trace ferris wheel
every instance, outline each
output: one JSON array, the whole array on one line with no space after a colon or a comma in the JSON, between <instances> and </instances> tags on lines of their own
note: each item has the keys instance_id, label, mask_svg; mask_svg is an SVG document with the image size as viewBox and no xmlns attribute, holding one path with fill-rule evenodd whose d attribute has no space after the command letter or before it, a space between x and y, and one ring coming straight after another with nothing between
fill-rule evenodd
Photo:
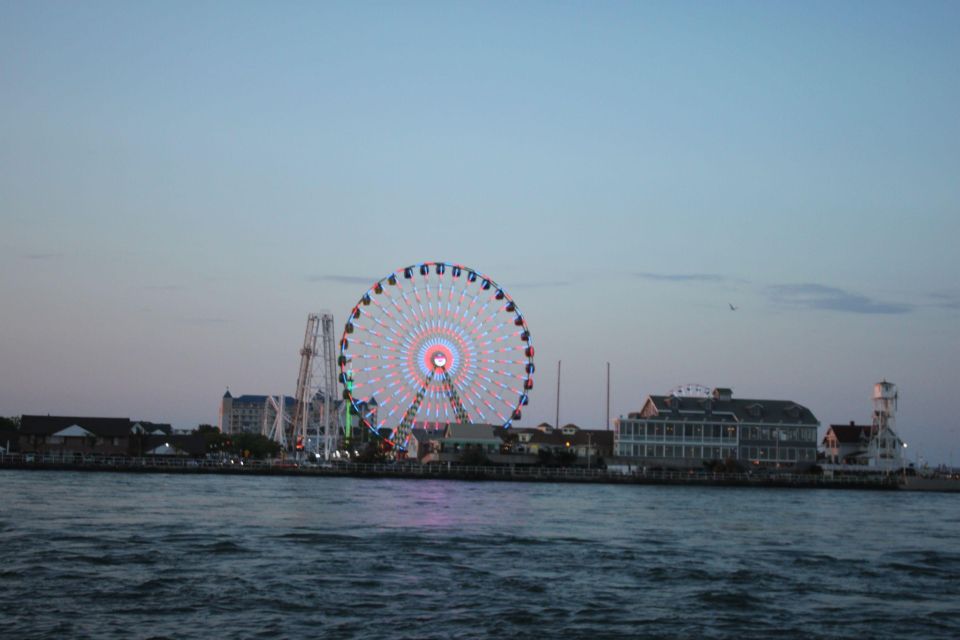
<instances>
[{"instance_id":1,"label":"ferris wheel","mask_svg":"<svg viewBox=\"0 0 960 640\"><path fill-rule=\"evenodd\" d=\"M486 423L508 427L522 416L520 408L528 404L528 394L533 387L534 349L528 325L513 299L493 279L465 266L440 262L426 262L402 268L375 283L353 307L341 338L338 362L345 396L362 426L404 451L413 425L439 427L451 423Z\"/></svg>"}]
</instances>

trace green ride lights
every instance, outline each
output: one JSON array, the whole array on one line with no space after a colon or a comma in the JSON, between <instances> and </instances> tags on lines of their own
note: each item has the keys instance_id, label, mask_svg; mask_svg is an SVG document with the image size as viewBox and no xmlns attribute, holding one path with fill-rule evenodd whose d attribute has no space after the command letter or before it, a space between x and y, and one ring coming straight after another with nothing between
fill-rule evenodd
<instances>
[{"instance_id":1,"label":"green ride lights","mask_svg":"<svg viewBox=\"0 0 960 640\"><path fill-rule=\"evenodd\" d=\"M344 432L345 438L349 440L351 436L352 426L352 403L348 402L345 408L345 425ZM353 385L353 377L352 372L348 372L345 383L345 387L352 397Z\"/></svg>"}]
</instances>

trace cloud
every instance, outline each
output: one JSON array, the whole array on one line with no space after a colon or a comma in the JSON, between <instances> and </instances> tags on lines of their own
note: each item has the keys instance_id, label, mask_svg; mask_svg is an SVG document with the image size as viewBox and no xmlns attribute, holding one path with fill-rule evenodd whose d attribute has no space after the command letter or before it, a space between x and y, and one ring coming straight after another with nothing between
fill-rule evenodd
<instances>
[{"instance_id":1,"label":"cloud","mask_svg":"<svg viewBox=\"0 0 960 640\"><path fill-rule=\"evenodd\" d=\"M375 278L359 276L332 274L318 275L308 276L308 281L313 282L331 282L343 284L370 286L379 280L379 278Z\"/></svg>"},{"instance_id":2,"label":"cloud","mask_svg":"<svg viewBox=\"0 0 960 640\"><path fill-rule=\"evenodd\" d=\"M700 273L686 274L674 274L643 272L638 272L633 274L640 278L654 281L683 283L684 282L698 282L717 283L730 281L730 279L724 276L717 274L704 274Z\"/></svg>"},{"instance_id":3,"label":"cloud","mask_svg":"<svg viewBox=\"0 0 960 640\"><path fill-rule=\"evenodd\" d=\"M960 295L943 293L933 293L928 296L935 301L930 305L937 308L955 310L960 309Z\"/></svg>"},{"instance_id":4,"label":"cloud","mask_svg":"<svg viewBox=\"0 0 960 640\"><path fill-rule=\"evenodd\" d=\"M769 286L766 291L769 298L777 303L805 309L835 311L862 314L904 314L914 310L914 305L879 301L860 294L829 286L812 283L784 284Z\"/></svg>"},{"instance_id":5,"label":"cloud","mask_svg":"<svg viewBox=\"0 0 960 640\"><path fill-rule=\"evenodd\" d=\"M511 283L509 286L510 289L527 289L554 288L567 287L573 285L572 281L558 280L556 281L530 282L523 282Z\"/></svg>"},{"instance_id":6,"label":"cloud","mask_svg":"<svg viewBox=\"0 0 960 640\"><path fill-rule=\"evenodd\" d=\"M64 257L64 254L61 252L51 252L49 253L34 253L24 254L22 257L26 259L33 260L44 260L55 259Z\"/></svg>"}]
</instances>

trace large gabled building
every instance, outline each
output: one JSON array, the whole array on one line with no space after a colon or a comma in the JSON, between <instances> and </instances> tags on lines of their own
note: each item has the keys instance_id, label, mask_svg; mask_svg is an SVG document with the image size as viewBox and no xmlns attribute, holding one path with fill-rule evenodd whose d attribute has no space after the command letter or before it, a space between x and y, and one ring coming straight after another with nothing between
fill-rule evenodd
<instances>
[{"instance_id":1,"label":"large gabled building","mask_svg":"<svg viewBox=\"0 0 960 640\"><path fill-rule=\"evenodd\" d=\"M803 468L816 462L818 420L808 408L789 400L763 400L733 398L731 389L715 388L709 396L651 395L647 397L641 410L615 421L614 453L620 459L634 464L653 467L698 468L709 462L735 460L744 465Z\"/></svg>"},{"instance_id":2,"label":"large gabled building","mask_svg":"<svg viewBox=\"0 0 960 640\"><path fill-rule=\"evenodd\" d=\"M144 432L141 426L127 418L113 418L39 415L23 415L21 419L20 434L20 449L24 452L68 454L88 454L119 455L136 454L136 444Z\"/></svg>"}]
</instances>

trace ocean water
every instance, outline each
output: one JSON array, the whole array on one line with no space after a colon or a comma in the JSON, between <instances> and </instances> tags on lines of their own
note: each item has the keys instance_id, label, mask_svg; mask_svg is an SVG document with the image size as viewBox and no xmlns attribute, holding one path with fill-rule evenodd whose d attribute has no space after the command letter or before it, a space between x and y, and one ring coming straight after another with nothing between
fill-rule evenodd
<instances>
[{"instance_id":1,"label":"ocean water","mask_svg":"<svg viewBox=\"0 0 960 640\"><path fill-rule=\"evenodd\" d=\"M0 470L0 638L620 638L960 638L960 495L856 491L547 484L287 477L193 476Z\"/></svg>"}]
</instances>

